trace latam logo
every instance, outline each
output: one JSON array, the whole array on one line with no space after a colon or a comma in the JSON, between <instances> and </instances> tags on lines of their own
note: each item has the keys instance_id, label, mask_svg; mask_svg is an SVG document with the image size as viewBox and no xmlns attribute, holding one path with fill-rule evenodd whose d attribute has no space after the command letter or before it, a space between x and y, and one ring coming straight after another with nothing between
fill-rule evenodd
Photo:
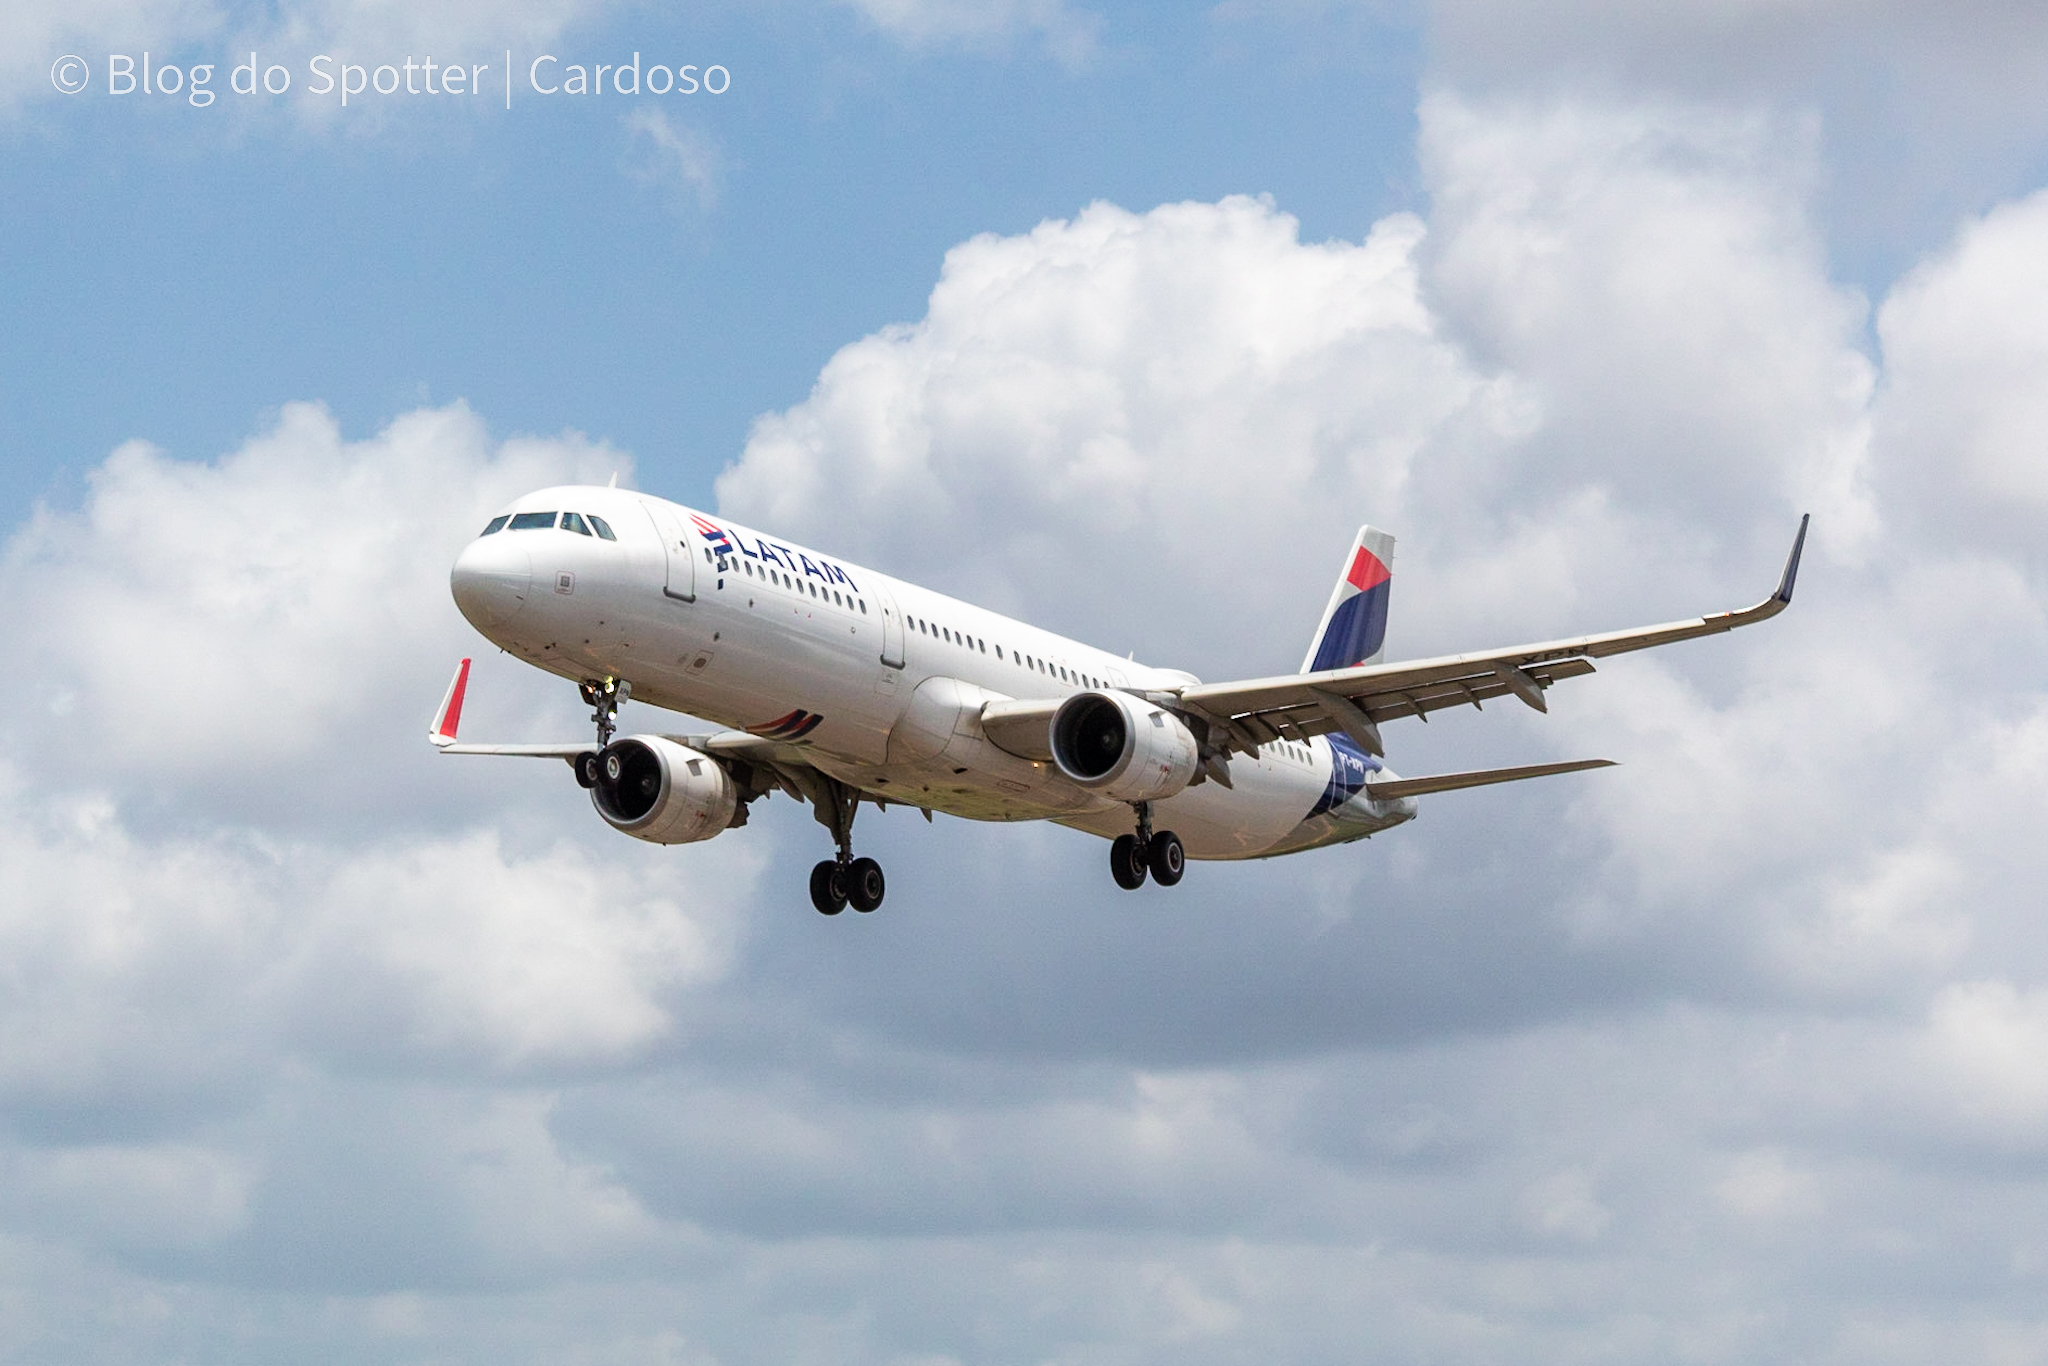
<instances>
[{"instance_id":1,"label":"latam logo","mask_svg":"<svg viewBox=\"0 0 2048 1366\"><path fill-rule=\"evenodd\" d=\"M741 556L784 569L791 573L814 578L826 584L840 583L856 592L861 591L846 570L821 557L813 560L810 556L793 548L735 531L731 533L693 511L689 518L715 555L721 558L736 558Z\"/></svg>"},{"instance_id":2,"label":"latam logo","mask_svg":"<svg viewBox=\"0 0 2048 1366\"><path fill-rule=\"evenodd\" d=\"M690 519L716 555L720 557L729 557L736 554L725 531L697 514L692 513Z\"/></svg>"},{"instance_id":3,"label":"latam logo","mask_svg":"<svg viewBox=\"0 0 2048 1366\"><path fill-rule=\"evenodd\" d=\"M748 732L766 738L787 741L795 741L806 737L822 723L824 716L800 709L796 709L775 720L747 727Z\"/></svg>"}]
</instances>

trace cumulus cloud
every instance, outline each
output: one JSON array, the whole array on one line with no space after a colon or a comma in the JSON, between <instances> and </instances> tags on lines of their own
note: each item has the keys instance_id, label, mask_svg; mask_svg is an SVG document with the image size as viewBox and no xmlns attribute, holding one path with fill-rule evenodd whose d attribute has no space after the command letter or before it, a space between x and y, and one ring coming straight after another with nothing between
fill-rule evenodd
<instances>
[{"instance_id":1,"label":"cumulus cloud","mask_svg":"<svg viewBox=\"0 0 2048 1366\"><path fill-rule=\"evenodd\" d=\"M2041 518L2048 509L2048 463L2042 459L2042 433L2048 430L2048 400L2043 397L2048 371L2048 273L2041 254L2048 239L2048 194L2038 193L1969 221L1946 248L1908 274L1885 302L1877 323L1887 371L1885 456L1899 488L1902 516L1917 528L1966 526L2038 571Z\"/></svg>"},{"instance_id":2,"label":"cumulus cloud","mask_svg":"<svg viewBox=\"0 0 2048 1366\"><path fill-rule=\"evenodd\" d=\"M1488 0L1434 0L1420 10L1432 53L1431 80L1464 93L1552 100L1567 92L1651 103L1674 99L1717 108L1813 119L1812 138L1826 148L1828 172L1812 196L1837 252L1835 270L1882 286L1947 234L1959 206L1986 206L2036 183L2040 139L2048 129L2048 94L2036 76L2048 51L2048 17L2024 0L1989 0L1952 4L1915 0L1760 0L1712 0L1708 3L1632 3L1628 0L1576 0L1539 6Z\"/></svg>"},{"instance_id":3,"label":"cumulus cloud","mask_svg":"<svg viewBox=\"0 0 2048 1366\"><path fill-rule=\"evenodd\" d=\"M631 462L580 439L488 441L480 420L461 405L405 415L368 441L345 442L330 414L315 405L292 403L242 448L209 465L171 460L141 441L122 445L90 476L91 494L80 510L39 509L9 543L4 566L25 645L39 665L5 684L11 705L4 728L16 756L38 768L66 768L88 791L99 778L134 802L214 815L289 810L333 817L338 803L380 807L390 800L385 779L412 742L388 723L437 694L474 638L449 601L445 582L454 553L496 507L522 490L573 479L600 482ZM310 760L350 752L358 762L313 775Z\"/></svg>"},{"instance_id":4,"label":"cumulus cloud","mask_svg":"<svg viewBox=\"0 0 2048 1366\"><path fill-rule=\"evenodd\" d=\"M1972 1314L2036 1323L2004 1281L1969 1308L1888 1304L1870 1285L1978 1244L2024 1256L2022 1223L1974 1173L1981 1153L2026 1148L2039 1083L2024 1063L2038 1017L2037 861L2041 614L2022 451L2029 433L2032 201L1988 214L1881 303L1875 354L1864 299L1834 282L1813 211L1820 145L1799 117L1675 102L1434 97L1422 109L1430 216L1385 219L1363 242L1304 243L1276 206L1245 198L1132 213L1110 206L953 250L923 316L843 348L805 402L763 419L719 489L723 507L889 568L1217 678L1290 668L1347 534L1365 516L1397 531L1394 653L1426 653L1737 606L1768 589L1800 509L1817 515L1799 604L1759 631L1614 665L1554 693L1550 718L1469 716L1401 733L1395 761L1496 763L1505 745L1626 758L1598 781L1445 803L1368 850L1248 873L1198 867L1164 943L1109 937L1041 892L1039 917L1124 965L1119 994L1060 987L1070 970L991 929L971 941L1003 962L954 1003L841 999L899 1046L941 1038L1000 1057L999 1035L1086 1057L1022 1004L1057 998L1095 1048L1200 1061L1282 1054L1343 1057L1249 1103L1278 1118L1252 1142L1264 1161L1313 1150L1330 1168L1299 1167L1339 1224L1466 1276L1510 1254L1583 1328L1549 1337L1503 1296L1483 1310L1522 1351L1615 1351L1633 1307L1660 1325L1627 1352L1694 1350L1731 1360L1764 1348L1757 1317L1792 1316L1817 1359L1977 1332ZM1824 1286L1784 1271L1790 1248L1843 1242L1868 1251ZM2001 500L2011 534L1989 540L1952 508ZM1348 1015L1328 1022L1317 961L1344 964ZM857 1209L873 1192L851 1181L808 1197L810 1211ZM1672 1280L1623 1288L1645 1259L1676 1256ZM1715 1228L1715 1248L1680 1251L1668 1229ZM1269 1271L1287 1261L1278 1237L1246 1254ZM1404 1057L1394 1015L1434 1042ZM1725 1275L1736 1289L1700 1299L1697 1279ZM1564 1268L1589 1255L1609 1269L1578 1281ZM996 885L1044 885L998 861ZM1413 1212L1425 1170L1434 1219ZM1338 1178L1337 1165L1410 1181Z\"/></svg>"},{"instance_id":5,"label":"cumulus cloud","mask_svg":"<svg viewBox=\"0 0 2048 1366\"><path fill-rule=\"evenodd\" d=\"M1344 524L1358 507L1392 519L1419 453L1448 429L1467 429L1483 445L1520 419L1511 391L1473 372L1422 307L1414 251L1424 227L1407 215L1383 221L1363 244L1300 245L1293 220L1268 203L1239 197L1214 205L1170 205L1141 216L1105 203L1017 238L978 237L949 253L925 320L850 344L828 363L807 403L760 420L742 461L719 481L721 504L769 524L798 527L857 556L887 555L907 573L984 600L1058 615L1103 643L1156 656L1169 647L1257 660L1269 672L1298 657L1349 536ZM1171 624L1115 607L1094 589L1140 563L1213 607ZM1273 620L1268 589L1231 571L1243 554L1255 554L1274 580L1303 584L1299 621Z\"/></svg>"},{"instance_id":6,"label":"cumulus cloud","mask_svg":"<svg viewBox=\"0 0 2048 1366\"><path fill-rule=\"evenodd\" d=\"M1421 822L1364 846L1265 865L1196 868L1175 892L1112 893L1098 843L1070 833L863 815L858 837L892 868L885 912L827 922L802 908L801 873L823 842L787 802L709 847L653 851L604 832L554 765L462 765L425 754L418 734L466 635L444 588L452 551L510 493L626 463L580 439L494 441L465 408L413 412L356 441L302 405L206 465L128 445L103 462L78 509L42 511L9 544L0 613L36 674L9 685L0 851L17 888L0 908L1 1281L39 1305L175 1303L220 1355L428 1349L485 1358L1326 1360L1342 1357L1905 1360L2022 1349L2040 1335L2040 1160L2048 969L2035 928L2047 752L2035 511L2023 487L2031 335L1994 286L2039 232L2031 202L1987 214L1879 305L1875 354L1863 299L1834 283L1811 214L1818 152L1800 122L1677 104L1435 97L1423 109L1429 214L1389 216L1359 241L1306 242L1279 205L1244 197L1134 212L1111 205L951 251L923 317L848 344L801 403L763 417L717 492L725 509L851 557L1215 678L1290 669L1359 519L1397 531L1394 653L1424 653L1736 607L1770 587L1799 510L1817 512L1799 604L1767 627L1608 666L1556 690L1548 718L1495 707L1389 733L1404 768L1605 751L1621 771L1429 802ZM480 667L474 723L517 739L582 719L558 684ZM190 1354L138 1311L98 1340ZM6 1317L0 1345L47 1356L54 1319ZM1948 450L1963 469L1947 506L1919 497Z\"/></svg>"},{"instance_id":7,"label":"cumulus cloud","mask_svg":"<svg viewBox=\"0 0 2048 1366\"><path fill-rule=\"evenodd\" d=\"M501 1276L552 1243L563 1257L645 1242L645 1219L603 1174L560 1155L546 1129L552 1101L533 1084L566 1070L598 1075L671 1045L687 1027L690 997L729 975L758 854L730 843L682 872L659 858L601 857L577 839L597 828L564 771L467 772L425 749L422 728L466 635L445 590L451 555L509 495L543 484L601 477L630 462L579 439L492 441L464 407L413 412L366 440L345 441L324 409L292 404L246 445L209 464L173 461L136 442L114 451L92 476L81 508L40 511L15 533L0 569L9 628L36 642L40 674L10 687L9 758L0 771L0 854L9 878L0 906L1 1204L13 1235L192 1276L416 1285L427 1245L438 1241L443 1280ZM573 694L492 688L486 663L476 685L498 724L582 725ZM400 1219L361 1196L377 1180L438 1192ZM304 1247L306 1228L361 1223L345 1254ZM439 777L469 795L450 805L429 795Z\"/></svg>"}]
</instances>

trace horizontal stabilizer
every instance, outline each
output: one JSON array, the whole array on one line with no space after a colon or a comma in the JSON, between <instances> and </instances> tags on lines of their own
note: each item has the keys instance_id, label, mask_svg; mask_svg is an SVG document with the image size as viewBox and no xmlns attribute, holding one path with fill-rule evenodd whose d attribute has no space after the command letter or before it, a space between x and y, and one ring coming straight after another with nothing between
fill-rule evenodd
<instances>
[{"instance_id":1,"label":"horizontal stabilizer","mask_svg":"<svg viewBox=\"0 0 2048 1366\"><path fill-rule=\"evenodd\" d=\"M1593 759L1508 768L1473 771L1407 779L1396 779L1366 783L1366 794L1374 800L1389 800L1612 766L1616 761Z\"/></svg>"}]
</instances>

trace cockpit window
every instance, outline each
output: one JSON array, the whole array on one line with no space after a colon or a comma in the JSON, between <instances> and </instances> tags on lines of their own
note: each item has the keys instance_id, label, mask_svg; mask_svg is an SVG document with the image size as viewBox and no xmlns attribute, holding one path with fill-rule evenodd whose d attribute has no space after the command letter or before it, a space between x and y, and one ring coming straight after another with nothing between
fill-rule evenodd
<instances>
[{"instance_id":1,"label":"cockpit window","mask_svg":"<svg viewBox=\"0 0 2048 1366\"><path fill-rule=\"evenodd\" d=\"M604 520L594 515L590 515L587 520L598 536L607 540L617 540L615 534Z\"/></svg>"},{"instance_id":2,"label":"cockpit window","mask_svg":"<svg viewBox=\"0 0 2048 1366\"><path fill-rule=\"evenodd\" d=\"M562 513L561 526L563 530L587 536L592 534L586 525L582 516L573 512Z\"/></svg>"},{"instance_id":3,"label":"cockpit window","mask_svg":"<svg viewBox=\"0 0 2048 1366\"><path fill-rule=\"evenodd\" d=\"M517 514L512 517L508 529L513 530L536 529L547 529L554 526L557 516L557 512L530 512Z\"/></svg>"},{"instance_id":4,"label":"cockpit window","mask_svg":"<svg viewBox=\"0 0 2048 1366\"><path fill-rule=\"evenodd\" d=\"M496 533L504 528L509 519L509 515L500 515L490 521L481 534L487 536Z\"/></svg>"}]
</instances>

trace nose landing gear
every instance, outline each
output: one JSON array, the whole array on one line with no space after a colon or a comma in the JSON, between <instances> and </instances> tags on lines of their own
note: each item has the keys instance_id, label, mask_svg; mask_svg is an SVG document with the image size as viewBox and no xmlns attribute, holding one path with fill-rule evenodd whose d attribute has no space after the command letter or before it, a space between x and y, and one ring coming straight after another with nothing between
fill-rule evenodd
<instances>
[{"instance_id":1,"label":"nose landing gear","mask_svg":"<svg viewBox=\"0 0 2048 1366\"><path fill-rule=\"evenodd\" d=\"M1126 890L1135 890L1144 884L1148 874L1163 887L1177 885L1184 873L1185 853L1182 843L1173 831L1152 831L1150 803L1133 803L1137 818L1136 833L1118 836L1111 844L1110 858L1112 875L1118 886Z\"/></svg>"},{"instance_id":2,"label":"nose landing gear","mask_svg":"<svg viewBox=\"0 0 2048 1366\"><path fill-rule=\"evenodd\" d=\"M597 748L580 754L571 762L577 781L585 789L595 788L599 777L599 753L607 747L616 729L616 712L631 696L631 683L607 676L604 680L588 679L578 684L579 692L585 703L593 707L592 720L597 730Z\"/></svg>"}]
</instances>

